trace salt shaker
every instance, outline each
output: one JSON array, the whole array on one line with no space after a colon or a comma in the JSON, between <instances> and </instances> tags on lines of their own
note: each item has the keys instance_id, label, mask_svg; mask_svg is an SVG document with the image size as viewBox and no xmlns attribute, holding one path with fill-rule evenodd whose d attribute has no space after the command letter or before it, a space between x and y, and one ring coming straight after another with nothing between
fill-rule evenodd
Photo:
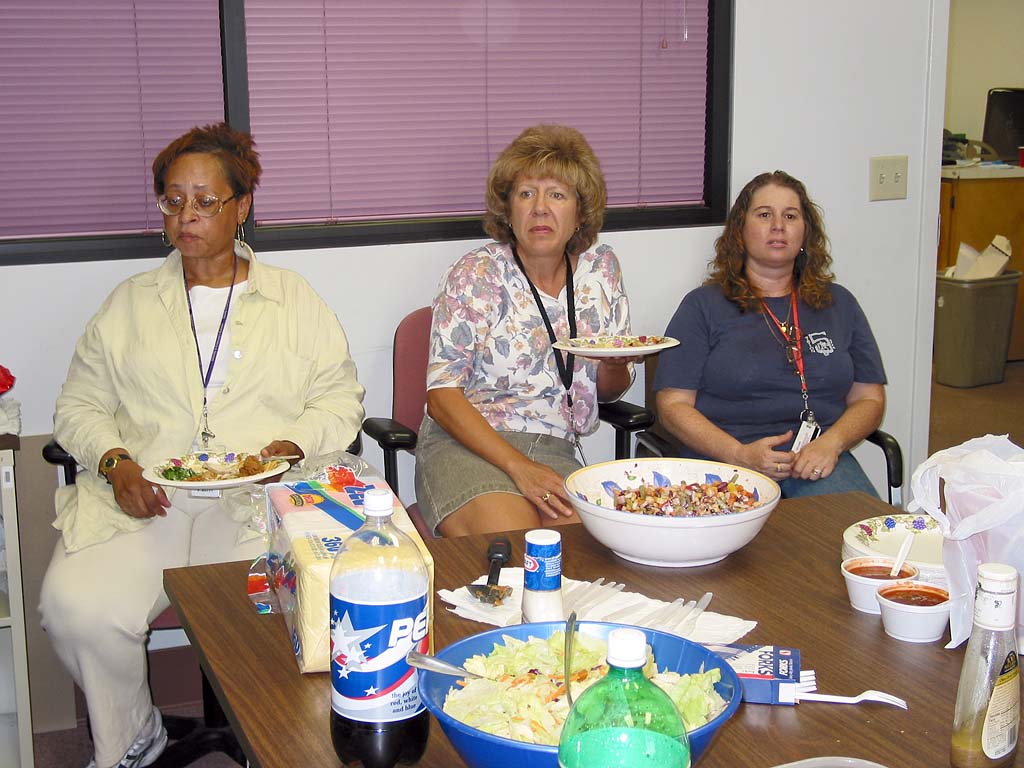
<instances>
[{"instance_id":1,"label":"salt shaker","mask_svg":"<svg viewBox=\"0 0 1024 768\"><path fill-rule=\"evenodd\" d=\"M561 536L557 531L546 529L529 530L525 536L524 575L524 588L522 598L522 616L525 623L564 620L564 616L561 591L561 567L562 553Z\"/></svg>"}]
</instances>

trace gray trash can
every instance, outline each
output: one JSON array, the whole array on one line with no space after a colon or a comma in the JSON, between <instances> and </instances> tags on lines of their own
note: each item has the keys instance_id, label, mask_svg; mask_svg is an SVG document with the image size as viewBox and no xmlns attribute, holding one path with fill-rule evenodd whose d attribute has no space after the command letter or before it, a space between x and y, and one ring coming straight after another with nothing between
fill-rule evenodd
<instances>
[{"instance_id":1,"label":"gray trash can","mask_svg":"<svg viewBox=\"0 0 1024 768\"><path fill-rule=\"evenodd\" d=\"M955 387L970 387L1001 382L1003 378L1015 308L1020 271L1008 270L998 277L969 280L952 279L939 274L937 280L933 351L934 376L937 383Z\"/></svg>"}]
</instances>

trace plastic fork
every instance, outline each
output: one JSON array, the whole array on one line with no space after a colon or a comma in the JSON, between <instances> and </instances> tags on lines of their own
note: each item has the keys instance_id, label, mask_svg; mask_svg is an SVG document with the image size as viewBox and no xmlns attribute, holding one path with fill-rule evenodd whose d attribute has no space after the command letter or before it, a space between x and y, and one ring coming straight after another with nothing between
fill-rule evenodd
<instances>
[{"instance_id":1,"label":"plastic fork","mask_svg":"<svg viewBox=\"0 0 1024 768\"><path fill-rule=\"evenodd\" d=\"M586 599L576 602L575 607L576 612L581 614L592 609L602 602L610 599L623 590L626 585L623 583L612 582L605 585L599 590L586 596Z\"/></svg>"},{"instance_id":2,"label":"plastic fork","mask_svg":"<svg viewBox=\"0 0 1024 768\"><path fill-rule=\"evenodd\" d=\"M706 592L697 602L693 610L688 613L679 628L677 633L684 636L695 629L698 618L705 610L713 598L713 592Z\"/></svg>"},{"instance_id":3,"label":"plastic fork","mask_svg":"<svg viewBox=\"0 0 1024 768\"><path fill-rule=\"evenodd\" d=\"M809 693L797 692L795 697L798 703L804 701L815 701L850 704L854 704L866 701L873 701L888 704L906 710L908 706L906 701L888 693L875 690L867 690L855 696L843 696L815 693Z\"/></svg>"}]
</instances>

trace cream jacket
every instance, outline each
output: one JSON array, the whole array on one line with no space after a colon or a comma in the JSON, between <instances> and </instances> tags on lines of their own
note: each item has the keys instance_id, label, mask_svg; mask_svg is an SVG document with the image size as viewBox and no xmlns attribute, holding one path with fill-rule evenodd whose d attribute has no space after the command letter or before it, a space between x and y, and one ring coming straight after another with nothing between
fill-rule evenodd
<instances>
[{"instance_id":1,"label":"cream jacket","mask_svg":"<svg viewBox=\"0 0 1024 768\"><path fill-rule=\"evenodd\" d=\"M203 389L184 291L180 253L175 249L159 268L132 277L117 286L88 324L78 344L56 406L54 437L84 468L74 485L57 490L55 527L60 529L68 552L110 539L118 531L135 531L149 521L132 518L121 510L97 468L104 452L122 445L143 468L190 452L200 430ZM226 382L209 405L209 423L218 443L230 450L256 452L275 439L293 441L309 457L349 447L361 427L363 387L359 385L344 331L335 315L307 282L294 272L260 264L248 246L236 242L236 254L249 260L248 288L238 296L230 320L230 349L222 347L219 354L230 356Z\"/></svg>"}]
</instances>

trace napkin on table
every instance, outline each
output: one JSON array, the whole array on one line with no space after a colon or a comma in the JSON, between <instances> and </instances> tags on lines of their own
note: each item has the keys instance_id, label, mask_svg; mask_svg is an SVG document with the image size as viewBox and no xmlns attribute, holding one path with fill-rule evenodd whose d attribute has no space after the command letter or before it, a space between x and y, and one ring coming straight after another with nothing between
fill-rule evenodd
<instances>
[{"instance_id":1,"label":"napkin on table","mask_svg":"<svg viewBox=\"0 0 1024 768\"><path fill-rule=\"evenodd\" d=\"M513 596L500 607L483 603L472 596L465 587L454 590L437 590L441 599L452 606L449 610L464 618L497 626L508 626L521 623L521 600L523 589L523 568L502 568L499 583L513 588ZM699 643L732 643L747 634L756 626L756 622L706 611L698 617L695 625L682 636ZM668 607L669 603L649 598L642 594L623 590L598 603L586 607L578 616L578 620L599 621L632 605L645 604L651 611L659 606ZM571 597L575 589L581 589L589 583L562 577L563 596ZM486 576L482 576L472 583L481 584L486 583ZM635 623L627 618L622 623L630 624ZM696 599L701 596L696 594L688 597Z\"/></svg>"}]
</instances>

